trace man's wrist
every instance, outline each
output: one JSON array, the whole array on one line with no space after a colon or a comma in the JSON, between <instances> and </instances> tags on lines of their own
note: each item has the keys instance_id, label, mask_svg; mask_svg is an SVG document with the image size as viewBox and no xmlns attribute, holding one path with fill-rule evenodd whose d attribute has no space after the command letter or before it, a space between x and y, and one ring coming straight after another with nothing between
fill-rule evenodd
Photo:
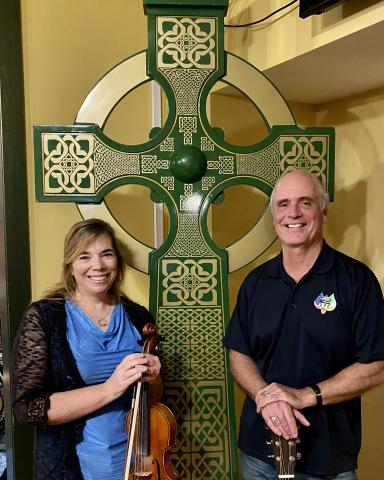
<instances>
[{"instance_id":1,"label":"man's wrist","mask_svg":"<svg viewBox=\"0 0 384 480\"><path fill-rule=\"evenodd\" d=\"M257 385L256 384L252 392L249 393L251 393L250 397L251 396L257 405L257 399L259 392L269 385L264 381L260 381Z\"/></svg>"},{"instance_id":2,"label":"man's wrist","mask_svg":"<svg viewBox=\"0 0 384 480\"><path fill-rule=\"evenodd\" d=\"M317 384L314 384L309 386L309 387L312 391L312 396L314 393L315 397L316 405L317 407L321 407L323 404L322 394L320 388Z\"/></svg>"}]
</instances>

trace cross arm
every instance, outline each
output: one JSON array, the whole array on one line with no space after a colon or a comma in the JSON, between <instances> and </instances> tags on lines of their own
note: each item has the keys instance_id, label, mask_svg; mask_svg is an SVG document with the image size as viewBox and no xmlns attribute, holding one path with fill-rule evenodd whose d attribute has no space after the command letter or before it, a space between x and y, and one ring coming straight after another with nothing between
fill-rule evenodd
<instances>
[{"instance_id":1,"label":"cross arm","mask_svg":"<svg viewBox=\"0 0 384 480\"><path fill-rule=\"evenodd\" d=\"M290 170L297 170L306 171L319 177L329 194L331 201L333 198L334 180L335 133L333 127L313 127L303 128L293 125L277 125L272 128L269 135L262 141L252 146L238 147L231 145L220 139L216 139L216 144L220 144L220 153L212 160L208 158L207 175L217 175L216 186L211 192L211 198L218 194L218 190L227 188L232 185L244 183L257 186L269 196L279 177Z\"/></svg>"},{"instance_id":2,"label":"cross arm","mask_svg":"<svg viewBox=\"0 0 384 480\"><path fill-rule=\"evenodd\" d=\"M36 195L38 201L47 201L87 203L99 203L108 192L120 185L127 183L135 183L144 185L158 193L161 198L164 194L164 190L157 179L158 170L169 170L169 160L159 158L154 147L151 142L137 146L126 146L115 142L104 135L97 124L78 124L70 126L49 126L39 125L34 127L35 169Z\"/></svg>"}]
</instances>

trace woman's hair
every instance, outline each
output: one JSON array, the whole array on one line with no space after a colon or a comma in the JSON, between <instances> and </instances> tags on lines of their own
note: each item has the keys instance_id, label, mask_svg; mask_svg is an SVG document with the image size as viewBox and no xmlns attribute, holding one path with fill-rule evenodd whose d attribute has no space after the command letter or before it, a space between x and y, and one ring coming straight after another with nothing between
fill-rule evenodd
<instances>
[{"instance_id":1,"label":"woman's hair","mask_svg":"<svg viewBox=\"0 0 384 480\"><path fill-rule=\"evenodd\" d=\"M125 264L122 249L119 245L113 228L106 222L99 219L94 218L75 223L66 235L64 243L64 251L61 276L61 281L54 287L46 293L45 298L53 298L57 297L72 298L75 294L77 286L75 279L72 273L72 263L95 239L102 235L107 235L111 240L112 245L117 257L117 275L110 289L115 298L119 298L121 283L124 276Z\"/></svg>"}]
</instances>

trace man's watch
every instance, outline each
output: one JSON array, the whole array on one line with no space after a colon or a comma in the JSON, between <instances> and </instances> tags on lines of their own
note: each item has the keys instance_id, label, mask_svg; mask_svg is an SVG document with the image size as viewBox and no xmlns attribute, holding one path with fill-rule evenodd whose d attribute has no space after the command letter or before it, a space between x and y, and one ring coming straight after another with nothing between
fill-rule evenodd
<instances>
[{"instance_id":1,"label":"man's watch","mask_svg":"<svg viewBox=\"0 0 384 480\"><path fill-rule=\"evenodd\" d=\"M316 384L312 385L310 385L310 388L314 391L316 398L316 405L319 407L323 406L321 405L323 404L321 391L318 385Z\"/></svg>"}]
</instances>

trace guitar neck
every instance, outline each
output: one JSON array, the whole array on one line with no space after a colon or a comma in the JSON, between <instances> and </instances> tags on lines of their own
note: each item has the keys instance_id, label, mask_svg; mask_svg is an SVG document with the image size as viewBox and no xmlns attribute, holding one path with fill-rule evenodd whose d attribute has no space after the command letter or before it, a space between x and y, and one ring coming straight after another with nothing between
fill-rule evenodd
<instances>
[{"instance_id":1,"label":"guitar neck","mask_svg":"<svg viewBox=\"0 0 384 480\"><path fill-rule=\"evenodd\" d=\"M294 471L296 464L296 460L300 458L300 454L296 450L296 445L300 442L299 438L287 440L282 437L278 436L271 431L271 439L270 443L272 447L272 457L274 460L275 467L277 471L279 479L294 479L295 477Z\"/></svg>"}]
</instances>

